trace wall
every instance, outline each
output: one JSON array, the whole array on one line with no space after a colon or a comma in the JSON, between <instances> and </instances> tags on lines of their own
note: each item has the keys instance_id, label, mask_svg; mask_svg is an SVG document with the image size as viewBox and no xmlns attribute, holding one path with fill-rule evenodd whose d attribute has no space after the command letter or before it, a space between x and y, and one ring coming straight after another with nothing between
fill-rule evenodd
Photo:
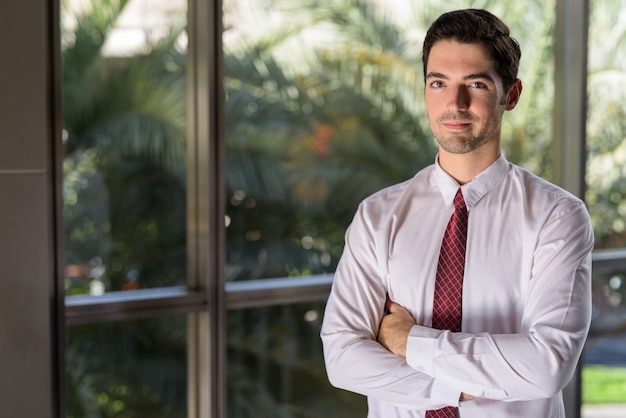
<instances>
[{"instance_id":1,"label":"wall","mask_svg":"<svg viewBox=\"0 0 626 418\"><path fill-rule=\"evenodd\" d=\"M52 191L53 177L51 151L51 66L48 60L50 39L47 32L49 27L49 1L45 0L0 1L0 270L0 417L46 418L55 416L56 396L53 388L54 374L55 320L53 232L54 218Z\"/></svg>"}]
</instances>

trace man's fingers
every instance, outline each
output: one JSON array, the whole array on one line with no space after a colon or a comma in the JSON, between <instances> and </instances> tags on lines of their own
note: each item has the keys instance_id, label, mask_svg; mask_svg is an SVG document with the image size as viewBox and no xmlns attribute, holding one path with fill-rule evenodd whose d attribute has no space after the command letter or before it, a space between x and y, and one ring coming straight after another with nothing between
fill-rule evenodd
<instances>
[{"instance_id":1,"label":"man's fingers","mask_svg":"<svg viewBox=\"0 0 626 418\"><path fill-rule=\"evenodd\" d=\"M388 312L389 313L395 313L399 309L400 305L397 304L389 299L387 299L386 304L386 309Z\"/></svg>"},{"instance_id":2,"label":"man's fingers","mask_svg":"<svg viewBox=\"0 0 626 418\"><path fill-rule=\"evenodd\" d=\"M388 293L386 296L385 306L385 310L384 314L387 315L391 313L390 305L393 303L390 299Z\"/></svg>"}]
</instances>

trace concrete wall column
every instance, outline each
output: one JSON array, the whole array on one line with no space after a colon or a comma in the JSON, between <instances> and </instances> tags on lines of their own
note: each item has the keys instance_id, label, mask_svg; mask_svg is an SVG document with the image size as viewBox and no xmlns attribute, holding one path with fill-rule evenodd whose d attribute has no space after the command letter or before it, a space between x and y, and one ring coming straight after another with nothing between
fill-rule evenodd
<instances>
[{"instance_id":1,"label":"concrete wall column","mask_svg":"<svg viewBox=\"0 0 626 418\"><path fill-rule=\"evenodd\" d=\"M58 372L57 349L59 322L55 280L56 261L55 248L54 168L52 146L54 133L52 48L50 31L51 23L51 2L43 0L0 1L0 147L0 396L0 417L15 417L51 418L57 416L59 395L56 386Z\"/></svg>"}]
</instances>

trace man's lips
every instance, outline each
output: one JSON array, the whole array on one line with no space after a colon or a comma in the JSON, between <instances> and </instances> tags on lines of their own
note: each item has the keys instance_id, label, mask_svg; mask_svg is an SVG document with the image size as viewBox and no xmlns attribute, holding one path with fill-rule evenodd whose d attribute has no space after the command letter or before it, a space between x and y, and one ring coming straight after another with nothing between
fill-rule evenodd
<instances>
[{"instance_id":1,"label":"man's lips","mask_svg":"<svg viewBox=\"0 0 626 418\"><path fill-rule=\"evenodd\" d=\"M463 121L455 120L453 121L443 121L442 123L447 129L452 130L461 130L465 129L471 125L471 122L467 121Z\"/></svg>"}]
</instances>

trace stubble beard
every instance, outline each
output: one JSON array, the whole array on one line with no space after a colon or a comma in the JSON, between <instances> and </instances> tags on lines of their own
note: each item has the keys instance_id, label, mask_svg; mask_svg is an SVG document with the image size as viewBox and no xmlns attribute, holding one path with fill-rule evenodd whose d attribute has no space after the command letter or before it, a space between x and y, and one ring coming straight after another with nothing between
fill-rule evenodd
<instances>
[{"instance_id":1,"label":"stubble beard","mask_svg":"<svg viewBox=\"0 0 626 418\"><path fill-rule=\"evenodd\" d=\"M490 138L485 136L478 136L463 134L448 134L444 136L435 134L435 137L440 147L447 152L453 154L463 154L470 153L489 141Z\"/></svg>"},{"instance_id":2,"label":"stubble beard","mask_svg":"<svg viewBox=\"0 0 626 418\"><path fill-rule=\"evenodd\" d=\"M469 153L479 148L493 139L497 130L497 123L489 123L481 128L478 132L461 132L457 133L446 131L443 125L443 121L452 121L450 120L470 122L475 125L479 120L471 115L455 116L446 115L438 119L435 126L440 130L436 132L433 128L431 123L431 130L441 148L445 151L452 154L464 154Z\"/></svg>"}]
</instances>

